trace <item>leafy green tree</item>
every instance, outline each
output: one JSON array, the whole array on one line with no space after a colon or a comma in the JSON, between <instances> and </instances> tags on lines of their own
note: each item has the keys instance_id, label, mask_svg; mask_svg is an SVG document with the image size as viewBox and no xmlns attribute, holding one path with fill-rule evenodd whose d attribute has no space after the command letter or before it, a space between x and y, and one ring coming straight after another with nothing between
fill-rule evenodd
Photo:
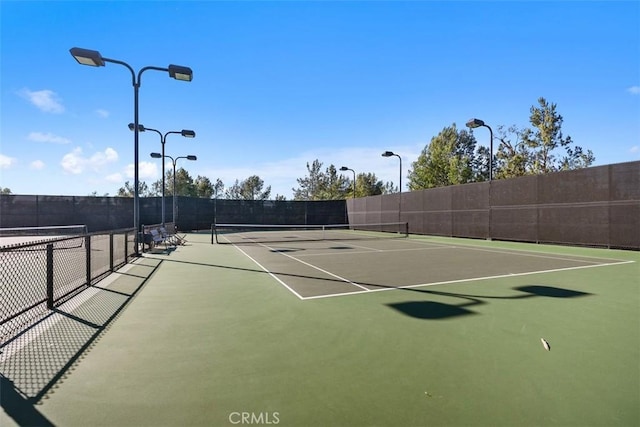
<instances>
[{"instance_id":1,"label":"leafy green tree","mask_svg":"<svg viewBox=\"0 0 640 427\"><path fill-rule=\"evenodd\" d=\"M294 192L294 200L315 200L319 199L319 194L322 184L322 171L321 173L322 163L317 159L312 162L311 166L307 161L308 175L303 178L298 178L297 181L299 185L299 188L291 188Z\"/></svg>"},{"instance_id":2,"label":"leafy green tree","mask_svg":"<svg viewBox=\"0 0 640 427\"><path fill-rule=\"evenodd\" d=\"M271 186L264 187L264 182L258 175L254 175L249 177L245 180L240 183L240 195L242 199L247 200L265 200L269 199L271 191Z\"/></svg>"},{"instance_id":3,"label":"leafy green tree","mask_svg":"<svg viewBox=\"0 0 640 427\"><path fill-rule=\"evenodd\" d=\"M535 174L572 169L589 166L595 159L590 149L585 153L580 146L574 147L570 136L563 137L562 130L563 117L556 110L556 104L547 102L542 96L538 101L539 107L532 106L530 110L530 122L535 129L525 129L522 138L527 147L532 150L531 157L531 172ZM564 147L566 154L559 158L555 150Z\"/></svg>"},{"instance_id":4,"label":"leafy green tree","mask_svg":"<svg viewBox=\"0 0 640 427\"><path fill-rule=\"evenodd\" d=\"M530 107L530 122L533 128L518 129L515 125L505 130L501 125L498 129L498 139L500 143L496 151L496 166L494 174L495 178L508 178L532 174L542 174L562 170L569 170L587 167L593 164L595 158L591 150L584 151L582 147L575 145L570 136L564 136L562 132L563 117L557 112L557 105L549 102L541 96L538 100L538 105Z\"/></svg>"},{"instance_id":5,"label":"leafy green tree","mask_svg":"<svg viewBox=\"0 0 640 427\"><path fill-rule=\"evenodd\" d=\"M0 194L5 194L7 195L12 194L12 191L7 187L0 187Z\"/></svg>"},{"instance_id":6,"label":"leafy green tree","mask_svg":"<svg viewBox=\"0 0 640 427\"><path fill-rule=\"evenodd\" d=\"M242 198L241 195L241 188L240 183L238 179L236 179L233 185L227 188L224 193L226 199L238 200Z\"/></svg>"},{"instance_id":7,"label":"leafy green tree","mask_svg":"<svg viewBox=\"0 0 640 427\"><path fill-rule=\"evenodd\" d=\"M119 188L118 192L117 192L116 196L121 197L134 197L135 190L133 186L127 180L123 187ZM139 196L143 197L147 197L151 195L147 185L145 181L140 181L138 187L139 192Z\"/></svg>"},{"instance_id":8,"label":"leafy green tree","mask_svg":"<svg viewBox=\"0 0 640 427\"><path fill-rule=\"evenodd\" d=\"M348 179L338 173L334 165L330 165L323 173L322 169L322 163L317 158L311 164L307 163L308 175L303 178L298 178L297 181L300 187L296 189L293 187L294 195L294 200L327 200L344 199L349 189L349 183Z\"/></svg>"},{"instance_id":9,"label":"leafy green tree","mask_svg":"<svg viewBox=\"0 0 640 427\"><path fill-rule=\"evenodd\" d=\"M412 167L409 172L409 190L415 190L467 183L481 177L482 173L474 173L474 164L478 164L475 153L476 140L472 134L465 130L458 131L454 122L453 126L446 127L436 136L432 138L430 143L424 148L416 161L412 163Z\"/></svg>"},{"instance_id":10,"label":"leafy green tree","mask_svg":"<svg viewBox=\"0 0 640 427\"><path fill-rule=\"evenodd\" d=\"M214 198L218 198L218 196L223 194L224 190L224 183L218 177L213 187L214 193L213 192Z\"/></svg>"},{"instance_id":11,"label":"leafy green tree","mask_svg":"<svg viewBox=\"0 0 640 427\"><path fill-rule=\"evenodd\" d=\"M197 190L193 179L188 172L188 171L183 168L179 168L176 172L176 179L175 183L176 191L175 190L177 196L182 196L197 197ZM165 178L166 189L165 192L165 196L173 196L173 170L167 170ZM161 183L159 183L159 187L161 188Z\"/></svg>"},{"instance_id":12,"label":"leafy green tree","mask_svg":"<svg viewBox=\"0 0 640 427\"><path fill-rule=\"evenodd\" d=\"M359 173L356 177L356 197L364 197L383 194L384 187L382 181L378 180L375 174L371 173ZM347 184L348 192L344 195L347 197L353 197L353 184L350 180Z\"/></svg>"},{"instance_id":13,"label":"leafy green tree","mask_svg":"<svg viewBox=\"0 0 640 427\"><path fill-rule=\"evenodd\" d=\"M209 178L202 176L198 175L194 183L195 188L197 197L211 199L214 193L214 187Z\"/></svg>"},{"instance_id":14,"label":"leafy green tree","mask_svg":"<svg viewBox=\"0 0 640 427\"><path fill-rule=\"evenodd\" d=\"M511 126L505 130L504 126L499 126L497 130L498 137L495 138L500 141L495 154L495 158L494 178L497 179L517 177L529 174L529 166L532 162L531 157L531 153L527 146L521 138L522 131L515 126Z\"/></svg>"},{"instance_id":15,"label":"leafy green tree","mask_svg":"<svg viewBox=\"0 0 640 427\"><path fill-rule=\"evenodd\" d=\"M384 186L382 188L382 193L380 194L390 194L397 193L399 192L399 188L391 181L387 181L389 182L385 182Z\"/></svg>"},{"instance_id":16,"label":"leafy green tree","mask_svg":"<svg viewBox=\"0 0 640 427\"><path fill-rule=\"evenodd\" d=\"M252 200L265 200L269 199L271 191L271 186L264 188L264 181L258 176L254 175L242 181L236 179L233 185L225 190L225 198L229 199Z\"/></svg>"}]
</instances>

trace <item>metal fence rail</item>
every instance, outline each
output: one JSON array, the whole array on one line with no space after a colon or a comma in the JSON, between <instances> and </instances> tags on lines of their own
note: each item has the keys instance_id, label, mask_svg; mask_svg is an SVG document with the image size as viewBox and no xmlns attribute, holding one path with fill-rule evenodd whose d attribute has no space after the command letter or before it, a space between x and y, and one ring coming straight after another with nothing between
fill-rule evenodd
<instances>
[{"instance_id":1,"label":"metal fence rail","mask_svg":"<svg viewBox=\"0 0 640 427\"><path fill-rule=\"evenodd\" d=\"M0 247L0 345L8 341L33 321L123 265L135 254L134 228L104 232L92 233L80 236L60 238L37 242L23 243Z\"/></svg>"}]
</instances>

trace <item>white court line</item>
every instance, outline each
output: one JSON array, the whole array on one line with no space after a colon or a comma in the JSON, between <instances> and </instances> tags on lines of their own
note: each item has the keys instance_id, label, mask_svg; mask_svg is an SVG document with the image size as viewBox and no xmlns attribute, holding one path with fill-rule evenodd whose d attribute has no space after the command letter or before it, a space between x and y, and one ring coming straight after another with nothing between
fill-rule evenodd
<instances>
[{"instance_id":1,"label":"white court line","mask_svg":"<svg viewBox=\"0 0 640 427\"><path fill-rule=\"evenodd\" d=\"M283 281L276 276L269 270L248 254L237 245L233 244L236 249L242 253L252 261L270 276L299 298L299 299L304 300L304 297L303 297L290 287Z\"/></svg>"},{"instance_id":2,"label":"white court line","mask_svg":"<svg viewBox=\"0 0 640 427\"><path fill-rule=\"evenodd\" d=\"M303 264L346 283L353 285L367 291L367 288L359 284L325 270L304 261L296 258L290 255L283 252L279 252L278 250L262 243L256 242L254 241L257 245L268 249L273 252L291 259ZM267 269L263 266L257 261L243 250L234 244L235 247L249 258L261 268L288 289L301 299L305 299L296 292L283 281L274 275L271 271Z\"/></svg>"},{"instance_id":3,"label":"white court line","mask_svg":"<svg viewBox=\"0 0 640 427\"><path fill-rule=\"evenodd\" d=\"M496 249L485 248L477 245L454 242L455 243L447 243L454 247L458 247L468 249L472 249L502 253L523 252L524 255L531 254L531 256L543 254L562 256L573 256L581 258L587 258L603 260L609 260L619 262L624 262L627 260L623 260L614 258L599 257L591 255L571 255L555 252L537 251L530 249L506 248L494 248ZM432 245L435 244L445 244L443 243L435 243L422 239L430 236L412 235L417 238L409 238L407 241L411 243ZM532 244L534 243L520 242L513 242L503 241L503 243L511 243ZM461 239L463 238L447 237L441 237L444 239ZM576 249L580 249L580 247L572 247ZM557 260L562 258L553 258ZM545 244L538 244L541 246ZM601 250L605 250L600 248L599 248Z\"/></svg>"},{"instance_id":4,"label":"white court line","mask_svg":"<svg viewBox=\"0 0 640 427\"><path fill-rule=\"evenodd\" d=\"M554 269L520 273L511 273L500 275L456 280L395 287L380 289L371 289L329 272L297 258L282 252L278 252L276 248L273 248L258 242L253 241L258 245L285 256L320 271L337 278L340 280L358 287L363 291L357 291L332 294L319 295L310 297L304 297L297 293L289 286L270 272L235 244L234 246L258 265L294 294L301 300L317 299L358 294L419 287L423 287L443 284L458 283L487 280L530 275L582 269L635 263L635 261L627 260L614 260L610 263L596 263L595 261L579 260L571 258L563 258L556 256L549 255L545 255L530 251L517 249L512 249L496 250L478 247L470 245L456 244L449 246L425 248L430 249L459 248L505 254L510 254L515 251L523 253L515 253L519 256L528 256L576 262L590 263L592 265L587 265ZM592 256L584 256L576 255L580 258L605 259ZM413 241L419 244L423 244L434 245L434 243L417 241ZM556 254L554 255L559 255L566 256L566 254Z\"/></svg>"},{"instance_id":5,"label":"white court line","mask_svg":"<svg viewBox=\"0 0 640 427\"><path fill-rule=\"evenodd\" d=\"M356 291L348 293L344 293L320 295L308 297L303 297L302 300L309 300L336 297L374 292L391 291L401 289L407 289L439 285L459 283L497 279L512 277L532 275L565 271L590 268L594 268L633 263L636 261L621 261L619 262L604 264L580 266L538 271L519 273L511 273L507 274L474 278L437 282L403 286L385 288L381 289L368 289L365 291Z\"/></svg>"},{"instance_id":6,"label":"white court line","mask_svg":"<svg viewBox=\"0 0 640 427\"><path fill-rule=\"evenodd\" d=\"M423 251L427 251L439 249L456 249L456 246L440 246L438 247L410 248L408 249L395 249L377 250L374 252L381 252L385 253L394 252L400 252ZM330 256L335 256L337 253L318 253L314 254L299 254L296 256L297 258L304 257ZM337 254L340 255L348 255L367 254L371 254L373 251L353 251Z\"/></svg>"}]
</instances>

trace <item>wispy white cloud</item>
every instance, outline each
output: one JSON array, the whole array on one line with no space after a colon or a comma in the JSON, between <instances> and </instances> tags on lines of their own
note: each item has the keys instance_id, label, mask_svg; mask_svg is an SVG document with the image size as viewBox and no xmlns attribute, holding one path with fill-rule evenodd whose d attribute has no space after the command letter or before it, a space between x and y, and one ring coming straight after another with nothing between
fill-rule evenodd
<instances>
[{"instance_id":1,"label":"wispy white cloud","mask_svg":"<svg viewBox=\"0 0 640 427\"><path fill-rule=\"evenodd\" d=\"M102 109L99 109L94 112L100 117L103 118L107 118L110 116L110 112L106 110Z\"/></svg>"},{"instance_id":2,"label":"wispy white cloud","mask_svg":"<svg viewBox=\"0 0 640 427\"><path fill-rule=\"evenodd\" d=\"M113 173L115 174L111 174L105 177L105 180L108 182L122 184L123 182L123 177L121 173Z\"/></svg>"},{"instance_id":3,"label":"wispy white cloud","mask_svg":"<svg viewBox=\"0 0 640 427\"><path fill-rule=\"evenodd\" d=\"M116 151L110 147L106 148L104 152L96 152L90 157L84 157L81 147L76 147L75 149L63 156L61 163L62 168L68 173L75 174L79 174L88 169L98 172L107 164L115 162L118 160L118 155Z\"/></svg>"},{"instance_id":4,"label":"wispy white cloud","mask_svg":"<svg viewBox=\"0 0 640 427\"><path fill-rule=\"evenodd\" d=\"M156 163L148 162L144 161L139 163L139 171L138 169L139 176L139 180L152 179L157 179L160 174ZM127 165L125 173L128 178L134 178L134 168L133 164Z\"/></svg>"},{"instance_id":5,"label":"wispy white cloud","mask_svg":"<svg viewBox=\"0 0 640 427\"><path fill-rule=\"evenodd\" d=\"M31 141L49 143L64 144L72 143L69 139L49 133L35 132L31 132L26 138Z\"/></svg>"},{"instance_id":6,"label":"wispy white cloud","mask_svg":"<svg viewBox=\"0 0 640 427\"><path fill-rule=\"evenodd\" d=\"M629 153L633 154L637 154L640 153L640 146L635 145L637 146L633 146L629 149Z\"/></svg>"},{"instance_id":7,"label":"wispy white cloud","mask_svg":"<svg viewBox=\"0 0 640 427\"><path fill-rule=\"evenodd\" d=\"M58 96L55 92L47 89L38 91L32 91L26 88L19 91L19 95L26 99L33 105L44 112L59 114L63 113L65 109Z\"/></svg>"},{"instance_id":8,"label":"wispy white cloud","mask_svg":"<svg viewBox=\"0 0 640 427\"><path fill-rule=\"evenodd\" d=\"M627 92L628 92L633 95L640 95L640 86L632 86L628 88L627 87Z\"/></svg>"},{"instance_id":9,"label":"wispy white cloud","mask_svg":"<svg viewBox=\"0 0 640 427\"><path fill-rule=\"evenodd\" d=\"M45 165L46 164L42 161L40 160L36 160L32 162L31 161L29 168L35 170L40 170L44 169Z\"/></svg>"},{"instance_id":10,"label":"wispy white cloud","mask_svg":"<svg viewBox=\"0 0 640 427\"><path fill-rule=\"evenodd\" d=\"M18 159L7 156L0 154L0 169L7 169L16 164Z\"/></svg>"}]
</instances>

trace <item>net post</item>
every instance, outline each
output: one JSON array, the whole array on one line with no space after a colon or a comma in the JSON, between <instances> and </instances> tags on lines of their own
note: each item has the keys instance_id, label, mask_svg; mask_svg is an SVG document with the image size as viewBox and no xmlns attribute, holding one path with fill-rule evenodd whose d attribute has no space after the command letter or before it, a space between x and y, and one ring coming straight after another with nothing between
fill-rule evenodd
<instances>
[{"instance_id":1,"label":"net post","mask_svg":"<svg viewBox=\"0 0 640 427\"><path fill-rule=\"evenodd\" d=\"M53 256L53 243L46 244L46 278L47 308L50 310L52 310L54 306L54 288L53 283L54 279Z\"/></svg>"},{"instance_id":2,"label":"net post","mask_svg":"<svg viewBox=\"0 0 640 427\"><path fill-rule=\"evenodd\" d=\"M130 232L126 231L124 233L124 260L126 265L129 261L128 260L128 245L129 241L128 239L129 233Z\"/></svg>"},{"instance_id":3,"label":"net post","mask_svg":"<svg viewBox=\"0 0 640 427\"><path fill-rule=\"evenodd\" d=\"M90 235L86 235L84 236L85 244L85 250L86 272L86 284L89 285L91 284L91 237Z\"/></svg>"},{"instance_id":4,"label":"net post","mask_svg":"<svg viewBox=\"0 0 640 427\"><path fill-rule=\"evenodd\" d=\"M110 231L109 236L109 263L110 271L113 272L114 270L114 233Z\"/></svg>"},{"instance_id":5,"label":"net post","mask_svg":"<svg viewBox=\"0 0 640 427\"><path fill-rule=\"evenodd\" d=\"M214 231L215 225L213 222L211 225L211 244L214 244Z\"/></svg>"},{"instance_id":6,"label":"net post","mask_svg":"<svg viewBox=\"0 0 640 427\"><path fill-rule=\"evenodd\" d=\"M409 236L409 224L408 222L404 222L403 225L405 238Z\"/></svg>"}]
</instances>

